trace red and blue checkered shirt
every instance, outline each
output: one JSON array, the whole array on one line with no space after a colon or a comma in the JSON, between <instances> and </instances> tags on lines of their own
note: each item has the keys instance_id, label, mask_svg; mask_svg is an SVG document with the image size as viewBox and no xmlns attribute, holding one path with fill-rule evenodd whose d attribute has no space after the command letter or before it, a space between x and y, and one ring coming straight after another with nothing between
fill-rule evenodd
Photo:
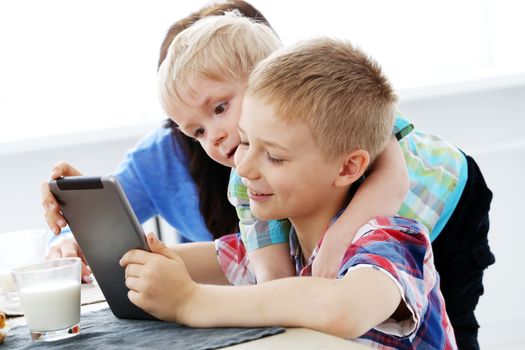
<instances>
[{"instance_id":1,"label":"red and blue checkered shirt","mask_svg":"<svg viewBox=\"0 0 525 350\"><path fill-rule=\"evenodd\" d=\"M453 330L445 310L444 300L439 289L439 277L434 267L432 250L425 228L416 221L400 217L379 217L372 220L360 229L344 256L338 274L338 278L344 277L349 271L360 268L372 268L385 273L398 287L403 300L412 316L404 321L389 319L354 340L372 347L382 349L457 349ZM256 284L256 279L240 236L239 234L225 236L215 241L217 253L220 265L230 283L234 285ZM294 228L290 232L290 241L291 255L295 263L297 276L311 276L311 267L322 243L321 238L307 264L303 264L303 256Z\"/></svg>"}]
</instances>

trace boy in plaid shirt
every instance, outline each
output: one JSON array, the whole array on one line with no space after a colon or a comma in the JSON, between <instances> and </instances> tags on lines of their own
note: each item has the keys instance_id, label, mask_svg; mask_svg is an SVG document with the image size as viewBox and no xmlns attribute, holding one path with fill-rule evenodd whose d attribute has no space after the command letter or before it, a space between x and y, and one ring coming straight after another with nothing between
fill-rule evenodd
<instances>
[{"instance_id":1,"label":"boy in plaid shirt","mask_svg":"<svg viewBox=\"0 0 525 350\"><path fill-rule=\"evenodd\" d=\"M323 242L323 234L348 204L355 186L373 160L386 146L392 126L396 97L378 65L347 43L326 39L317 39L277 52L257 66L250 79L239 124L241 143L235 157L237 171L247 189L251 210L256 217L265 220L289 219L291 223L290 238L291 256L297 277L285 278L243 288L219 286L209 283L255 284L255 276L240 235L224 236L215 242L216 256L211 243L188 244L171 250L150 234L147 239L153 253L136 250L127 253L120 262L126 269L126 285L130 288L129 297L133 303L161 319L174 321L194 327L279 325L291 327L306 327L348 338L382 349L426 348L431 349L456 349L454 334L446 313L428 235L424 226L412 220L399 217L378 217L371 220L356 233L339 266L336 279L310 278L312 264Z\"/></svg>"}]
</instances>

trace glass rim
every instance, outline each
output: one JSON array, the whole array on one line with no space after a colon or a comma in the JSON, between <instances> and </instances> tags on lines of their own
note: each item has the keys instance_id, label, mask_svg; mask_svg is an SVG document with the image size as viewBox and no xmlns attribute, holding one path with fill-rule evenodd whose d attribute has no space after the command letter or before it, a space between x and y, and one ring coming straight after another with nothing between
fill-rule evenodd
<instances>
[{"instance_id":1,"label":"glass rim","mask_svg":"<svg viewBox=\"0 0 525 350\"><path fill-rule=\"evenodd\" d=\"M21 275L34 273L43 272L55 271L64 269L69 268L73 265L81 263L81 259L78 257L63 257L65 258L60 258L45 260L40 262L27 264L11 269L11 273L14 275ZM54 266L39 268L35 268L36 266L40 266L57 262L65 262L70 260L70 264L62 264L58 266Z\"/></svg>"}]
</instances>

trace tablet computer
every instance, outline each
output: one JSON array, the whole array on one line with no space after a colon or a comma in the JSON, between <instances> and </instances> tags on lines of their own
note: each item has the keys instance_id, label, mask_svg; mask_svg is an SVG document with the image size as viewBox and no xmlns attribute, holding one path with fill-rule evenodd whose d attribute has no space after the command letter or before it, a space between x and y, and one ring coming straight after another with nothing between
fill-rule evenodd
<instances>
[{"instance_id":1,"label":"tablet computer","mask_svg":"<svg viewBox=\"0 0 525 350\"><path fill-rule=\"evenodd\" d=\"M144 319L154 319L154 317L131 303L127 296L128 290L125 284L125 270L119 264L120 259L128 250L137 249L149 250L144 232L131 207L116 177L112 176L95 177L83 176L71 176L49 181L50 189L60 205L62 213L65 218L89 265L114 315L119 318Z\"/></svg>"}]
</instances>

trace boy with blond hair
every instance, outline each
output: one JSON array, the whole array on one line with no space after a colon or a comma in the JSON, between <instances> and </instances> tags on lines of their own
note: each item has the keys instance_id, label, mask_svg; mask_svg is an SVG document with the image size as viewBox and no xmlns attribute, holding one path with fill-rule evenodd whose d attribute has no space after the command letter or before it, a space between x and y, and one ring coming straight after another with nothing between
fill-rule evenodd
<instances>
[{"instance_id":1,"label":"boy with blond hair","mask_svg":"<svg viewBox=\"0 0 525 350\"><path fill-rule=\"evenodd\" d=\"M126 285L130 288L129 297L132 302L159 318L197 327L280 325L290 327L306 327L348 338L380 348L407 348L456 349L454 334L447 317L428 235L423 225L402 217L375 217L359 230L346 250L335 279L311 278L311 267L323 242L325 231L348 205L361 178L373 160L382 152L389 140L396 98L389 83L376 63L348 43L329 39L318 39L298 44L274 54L260 63L250 77L239 123L241 143L235 155L238 178L246 186L251 209L256 217L266 220L288 219L292 224L289 236L296 277L286 278L255 285L255 276L243 242L238 235L225 236L215 241L217 261L211 243L195 243L169 249L149 233L148 240L152 253L139 250L129 251L120 262L126 269ZM243 288L204 284L228 282L235 285L252 285Z\"/></svg>"}]
</instances>

